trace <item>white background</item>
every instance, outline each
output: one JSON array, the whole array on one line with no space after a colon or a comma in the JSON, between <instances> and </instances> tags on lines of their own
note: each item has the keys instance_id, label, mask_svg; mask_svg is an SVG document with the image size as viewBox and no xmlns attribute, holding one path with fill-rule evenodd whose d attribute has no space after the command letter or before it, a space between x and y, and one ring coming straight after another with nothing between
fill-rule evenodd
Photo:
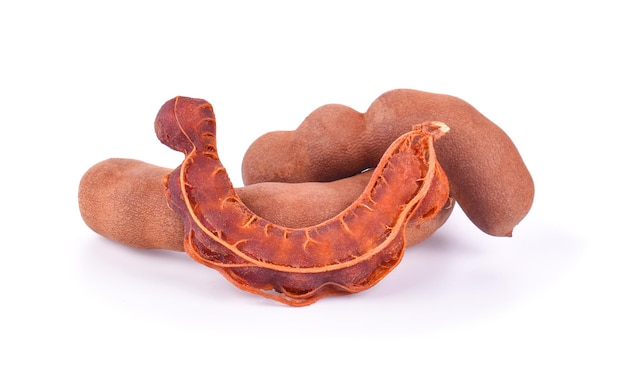
<instances>
[{"instance_id":1,"label":"white background","mask_svg":"<svg viewBox=\"0 0 626 376\"><path fill-rule=\"evenodd\" d=\"M344 2L338 1L293 2L143 1L74 2L62 1L3 2L0 6L0 120L2 127L2 258L0 264L0 374L15 375L61 371L67 374L217 374L271 371L275 374L465 374L471 371L497 375L625 374L626 332L623 186L625 78L623 11L610 1L530 1L518 3L489 1ZM76 198L79 179L90 166L109 157L135 158L166 167L178 166L182 156L159 143L153 131L153 120L162 103L178 94L208 99L217 114L219 151L235 185L241 185L240 162L249 144L266 131L294 129L313 109L327 103L342 103L363 112L378 95L399 87L456 95L473 105L512 136L536 182L536 198L532 210L508 239L490 237L473 226L458 207L444 227L422 244L408 249L402 263L376 287L355 296L325 299L307 308L290 308L236 289L216 272L192 261L183 253L129 249L98 236L82 223Z\"/></svg>"}]
</instances>

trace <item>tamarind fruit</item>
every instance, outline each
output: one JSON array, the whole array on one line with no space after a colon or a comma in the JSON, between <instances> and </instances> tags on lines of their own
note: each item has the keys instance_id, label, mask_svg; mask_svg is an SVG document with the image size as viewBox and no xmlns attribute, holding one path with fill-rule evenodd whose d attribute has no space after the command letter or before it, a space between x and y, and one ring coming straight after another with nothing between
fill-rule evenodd
<instances>
[{"instance_id":1,"label":"tamarind fruit","mask_svg":"<svg viewBox=\"0 0 626 376\"><path fill-rule=\"evenodd\" d=\"M327 296L348 294L362 291L376 284L399 263L404 253L406 224L413 215L422 220L434 218L449 202L448 180L436 157L434 141L450 129L442 122L426 122L413 127L390 144L372 173L365 189L353 203L329 220L310 227L290 228L278 225L258 216L245 205L230 182L228 175L217 154L215 118L211 104L201 99L177 97L163 104L155 122L155 130L160 141L185 155L183 162L167 176L165 183L169 207L183 220L185 232L184 249L195 260L218 271L238 288L293 306L307 305Z\"/></svg>"},{"instance_id":2,"label":"tamarind fruit","mask_svg":"<svg viewBox=\"0 0 626 376\"><path fill-rule=\"evenodd\" d=\"M414 125L427 121L441 121L450 127L450 133L435 142L438 160L449 179L450 193L471 221L485 233L496 236L511 236L514 228L526 215L531 208L534 197L534 182L517 148L505 132L468 103L456 97L408 89L398 89L381 94L363 114L345 105L331 104L320 107L314 111L294 131L277 131L266 133L252 143L243 158L242 173L244 185L266 182L332 181L349 176L376 165L390 144Z\"/></svg>"},{"instance_id":3,"label":"tamarind fruit","mask_svg":"<svg viewBox=\"0 0 626 376\"><path fill-rule=\"evenodd\" d=\"M183 251L183 242L184 232L182 222L167 205L163 183L163 179L172 170L133 159L111 158L95 164L86 171L80 180L78 191L78 201L80 213L87 226L97 233L107 238L131 247L143 249L163 249Z\"/></svg>"},{"instance_id":4,"label":"tamarind fruit","mask_svg":"<svg viewBox=\"0 0 626 376\"><path fill-rule=\"evenodd\" d=\"M79 183L78 196L79 210L86 225L98 234L124 245L141 249L162 249L183 251L184 228L182 220L168 207L164 180L173 170L133 159L111 158L95 164L84 173ZM266 182L235 188L236 192L247 207L260 217L281 226L295 228L313 226L332 218L350 205L362 193L370 179L373 171L367 171L350 177L330 182L315 182L293 183ZM448 220L455 203L451 200L435 217L424 220L409 220L406 229L406 246L418 244L430 236Z\"/></svg>"}]
</instances>

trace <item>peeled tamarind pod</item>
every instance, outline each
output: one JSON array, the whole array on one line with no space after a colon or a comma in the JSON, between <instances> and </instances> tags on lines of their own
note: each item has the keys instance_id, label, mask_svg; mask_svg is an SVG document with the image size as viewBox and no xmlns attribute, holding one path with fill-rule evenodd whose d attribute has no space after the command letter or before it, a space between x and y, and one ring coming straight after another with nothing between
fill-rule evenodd
<instances>
[{"instance_id":1,"label":"peeled tamarind pod","mask_svg":"<svg viewBox=\"0 0 626 376\"><path fill-rule=\"evenodd\" d=\"M531 208L534 196L534 182L515 145L504 131L466 102L456 97L407 89L399 89L384 93L373 102L365 113L360 113L348 107L334 104L322 106L309 115L295 131L268 132L252 143L244 157L242 165L242 174L245 185L266 181L292 182L336 180L374 166L392 142L414 125L427 121L442 121L450 127L449 134L435 142L435 147L439 161L449 179L450 193L473 223L486 233L497 236L511 236L513 229L526 215Z\"/></svg>"},{"instance_id":2,"label":"peeled tamarind pod","mask_svg":"<svg viewBox=\"0 0 626 376\"><path fill-rule=\"evenodd\" d=\"M166 179L169 206L182 218L185 230L184 247L187 253L197 261L220 272L238 288L294 306L308 305L326 296L347 294L362 291L376 284L399 263L404 253L406 223L416 214L422 219L434 218L449 202L449 190L446 176L437 162L433 140L445 134L447 127L444 123L430 122L417 126L391 143L373 172L367 185L358 198L345 209L330 219L314 226L295 228L280 226L257 215L245 205L232 185L217 153L215 134L215 119L212 106L205 100L177 97L163 104L155 122L155 129L159 139L166 145L186 155L182 163Z\"/></svg>"},{"instance_id":3,"label":"peeled tamarind pod","mask_svg":"<svg viewBox=\"0 0 626 376\"><path fill-rule=\"evenodd\" d=\"M80 213L86 224L98 234L127 246L143 249L162 249L183 251L184 228L182 220L168 207L164 179L173 170L133 159L112 158L97 163L86 171L80 181L78 193ZM369 171L351 177L331 182L279 183L262 183L236 188L237 193L245 205L262 218L285 227L304 227L316 225L331 218L349 206L364 190L373 172ZM407 224L406 235L407 246L417 244L432 235L450 216L453 206L453 201L432 218L421 220L412 220Z\"/></svg>"}]
</instances>

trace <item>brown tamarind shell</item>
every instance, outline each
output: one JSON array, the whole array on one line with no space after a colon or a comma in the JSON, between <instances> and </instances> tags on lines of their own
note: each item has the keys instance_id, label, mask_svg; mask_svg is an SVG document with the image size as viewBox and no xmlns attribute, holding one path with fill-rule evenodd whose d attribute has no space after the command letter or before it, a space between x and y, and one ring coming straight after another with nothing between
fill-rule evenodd
<instances>
[{"instance_id":1,"label":"brown tamarind shell","mask_svg":"<svg viewBox=\"0 0 626 376\"><path fill-rule=\"evenodd\" d=\"M182 219L185 231L184 249L193 259L220 272L238 288L294 306L308 305L324 297L358 292L374 286L399 263L404 253L406 225L410 218L427 220L434 217L449 204L449 188L447 178L436 158L433 139L445 133L444 124L429 123L416 127L394 141L383 155L363 193L347 208L330 219L316 225L302 228L291 228L278 225L258 216L244 204L234 188L217 154L215 117L211 104L201 99L175 97L163 105L155 121L155 130L161 142L173 149L185 153L185 159L165 180L169 205Z\"/></svg>"},{"instance_id":2,"label":"brown tamarind shell","mask_svg":"<svg viewBox=\"0 0 626 376\"><path fill-rule=\"evenodd\" d=\"M511 236L514 228L529 212L534 198L534 185L533 180L516 146L504 131L467 102L453 96L408 89L396 89L384 93L373 101L365 113L361 113L347 106L336 104L323 105L314 111L293 131L272 131L261 136L250 145L242 161L243 181L245 185L271 181L279 182L331 181L349 176L376 165L391 143L398 137L410 130L413 125L428 121L440 121L450 126L450 132L435 143L438 160L448 177L451 195L473 223L485 233L496 236Z\"/></svg>"},{"instance_id":3,"label":"brown tamarind shell","mask_svg":"<svg viewBox=\"0 0 626 376\"><path fill-rule=\"evenodd\" d=\"M184 230L182 220L168 205L163 180L173 169L154 165L140 160L121 158L110 158L95 164L84 173L80 181L78 192L79 209L85 224L95 232L111 240L130 247L141 249L162 249L183 251ZM286 227L306 227L316 225L333 217L352 204L364 190L374 171L370 170L350 177L330 182L310 182L294 183L264 182L235 188L243 203L256 214L276 224ZM427 219L410 219L406 227L406 247L417 244L428 238L447 221L454 207L454 200L434 217Z\"/></svg>"}]
</instances>

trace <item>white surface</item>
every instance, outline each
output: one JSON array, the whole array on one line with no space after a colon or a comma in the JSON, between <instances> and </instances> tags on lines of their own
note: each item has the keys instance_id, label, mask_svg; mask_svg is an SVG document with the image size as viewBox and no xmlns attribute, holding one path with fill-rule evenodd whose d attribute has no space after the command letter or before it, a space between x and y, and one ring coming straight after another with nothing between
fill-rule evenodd
<instances>
[{"instance_id":1,"label":"white surface","mask_svg":"<svg viewBox=\"0 0 626 376\"><path fill-rule=\"evenodd\" d=\"M621 194L623 171L624 46L623 14L608 1L582 2L534 1L517 4L498 2L419 2L409 7L393 1L371 5L359 1L347 6L321 0L304 5L294 2L167 2L42 2L8 2L0 5L2 158L3 236L0 289L4 308L0 312L1 374L41 374L56 370L69 374L187 374L263 371L312 374L464 374L475 369L483 374L625 374L625 343L623 205ZM373 289L350 297L325 299L307 308L290 308L237 290L215 272L191 261L185 254L128 249L100 237L83 225L76 202L78 181L89 166L109 157L134 158L174 168L182 157L159 143L151 125L161 104L175 95L201 97L213 103L217 115L219 152L236 186L241 184L239 165L249 143L267 131L295 128L309 112L326 103L341 103L362 111L382 92L401 87L451 94L466 100L503 128L516 143L534 177L537 191L534 207L510 239L493 238L478 231L457 208L449 222L428 241L409 250L398 268Z\"/></svg>"}]
</instances>

